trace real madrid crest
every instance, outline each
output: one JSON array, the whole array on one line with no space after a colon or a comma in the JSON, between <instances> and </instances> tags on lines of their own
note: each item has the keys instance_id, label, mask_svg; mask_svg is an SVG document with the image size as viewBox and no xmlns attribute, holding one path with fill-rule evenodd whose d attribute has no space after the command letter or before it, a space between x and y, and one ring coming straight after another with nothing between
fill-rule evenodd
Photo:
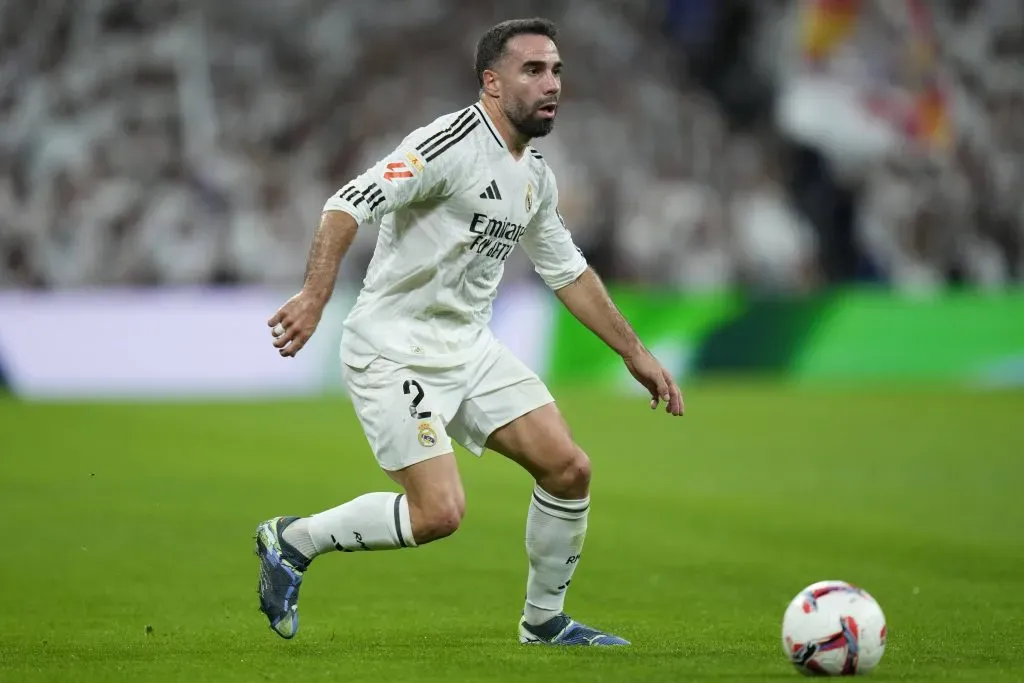
<instances>
[{"instance_id":1,"label":"real madrid crest","mask_svg":"<svg viewBox=\"0 0 1024 683\"><path fill-rule=\"evenodd\" d=\"M434 446L437 442L437 435L428 422L423 422L419 424L418 435L418 440L421 446L428 448Z\"/></svg>"},{"instance_id":2,"label":"real madrid crest","mask_svg":"<svg viewBox=\"0 0 1024 683\"><path fill-rule=\"evenodd\" d=\"M527 212L531 211L533 202L533 191L532 184L528 183L527 185L525 197L525 206Z\"/></svg>"}]
</instances>

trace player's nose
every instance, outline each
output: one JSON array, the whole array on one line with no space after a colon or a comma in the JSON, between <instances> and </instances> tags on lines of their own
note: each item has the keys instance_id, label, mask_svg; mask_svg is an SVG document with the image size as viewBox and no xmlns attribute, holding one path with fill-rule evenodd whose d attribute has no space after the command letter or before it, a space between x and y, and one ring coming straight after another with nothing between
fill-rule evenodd
<instances>
[{"instance_id":1,"label":"player's nose","mask_svg":"<svg viewBox=\"0 0 1024 683\"><path fill-rule=\"evenodd\" d=\"M549 71L544 79L542 83L543 91L546 96L556 95L560 90L560 82L557 76L553 73Z\"/></svg>"}]
</instances>

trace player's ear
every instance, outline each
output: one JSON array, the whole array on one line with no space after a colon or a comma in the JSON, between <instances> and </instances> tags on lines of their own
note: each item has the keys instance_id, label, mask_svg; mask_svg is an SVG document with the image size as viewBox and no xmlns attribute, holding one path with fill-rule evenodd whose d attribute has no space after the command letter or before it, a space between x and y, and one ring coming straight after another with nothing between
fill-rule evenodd
<instances>
[{"instance_id":1,"label":"player's ear","mask_svg":"<svg viewBox=\"0 0 1024 683\"><path fill-rule=\"evenodd\" d=\"M493 97L498 97L500 89L500 80L496 71L487 69L482 72L482 77L483 83L481 87L481 91L486 94Z\"/></svg>"}]
</instances>

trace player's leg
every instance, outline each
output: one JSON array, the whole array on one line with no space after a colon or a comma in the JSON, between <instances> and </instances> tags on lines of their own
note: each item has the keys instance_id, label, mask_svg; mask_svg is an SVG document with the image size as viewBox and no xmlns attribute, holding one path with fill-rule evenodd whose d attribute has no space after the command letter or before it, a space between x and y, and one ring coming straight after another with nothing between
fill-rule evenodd
<instances>
[{"instance_id":1,"label":"player's leg","mask_svg":"<svg viewBox=\"0 0 1024 683\"><path fill-rule=\"evenodd\" d=\"M529 562L525 605L519 631L520 642L560 645L627 645L627 640L575 621L564 612L565 597L573 575L580 562L588 524L591 467L588 455L573 441L569 428L553 401L531 411L494 430L487 442L488 447L518 463L532 475L536 482L527 514L526 545Z\"/></svg>"},{"instance_id":2,"label":"player's leg","mask_svg":"<svg viewBox=\"0 0 1024 683\"><path fill-rule=\"evenodd\" d=\"M582 553L589 513L590 461L585 452L573 441L569 428L541 380L509 352L501 348L498 359L477 382L449 426L452 435L474 453L481 454L485 447L497 451L524 467L535 479L527 515L526 548L529 560L526 599L520 627L520 642L566 645L627 645L625 640L574 621L563 612L565 595Z\"/></svg>"},{"instance_id":3,"label":"player's leg","mask_svg":"<svg viewBox=\"0 0 1024 683\"><path fill-rule=\"evenodd\" d=\"M452 379L443 372L412 374L405 367L380 359L364 369L345 368L345 377L354 406L378 463L403 489L402 493L386 492L365 493L345 503L307 517L277 517L261 523L257 530L257 553L261 562L259 601L273 628L281 637L292 638L298 627L297 596L305 572L314 558L332 551L354 552L415 547L451 534L457 529L465 508L465 499L452 448L441 418Z\"/></svg>"},{"instance_id":4,"label":"player's leg","mask_svg":"<svg viewBox=\"0 0 1024 683\"><path fill-rule=\"evenodd\" d=\"M365 493L343 504L308 517L278 517L259 524L257 532L257 553L261 558L260 591L261 610L268 616L272 629L284 638L294 637L298 627L298 593L304 575L313 559L325 553L335 551L352 552L416 547L452 534L458 527L465 510L464 495L453 452L449 452L389 473L404 488L404 493L381 492Z\"/></svg>"},{"instance_id":5,"label":"player's leg","mask_svg":"<svg viewBox=\"0 0 1024 683\"><path fill-rule=\"evenodd\" d=\"M454 453L450 452L399 470L388 473L405 491L415 545L422 545L449 536L457 530L465 514L465 496Z\"/></svg>"},{"instance_id":6,"label":"player's leg","mask_svg":"<svg viewBox=\"0 0 1024 683\"><path fill-rule=\"evenodd\" d=\"M457 530L465 511L465 498L454 454L450 451L401 469L387 472L403 489L403 493L367 493L337 507L306 517L297 519L284 530L284 539L310 560L327 552L338 550L349 552L415 547L449 536Z\"/></svg>"}]
</instances>

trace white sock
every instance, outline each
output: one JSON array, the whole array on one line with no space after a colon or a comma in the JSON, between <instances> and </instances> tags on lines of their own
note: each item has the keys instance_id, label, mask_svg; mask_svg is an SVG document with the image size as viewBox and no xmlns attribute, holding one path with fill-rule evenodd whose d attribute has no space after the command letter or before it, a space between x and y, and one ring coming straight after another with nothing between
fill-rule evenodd
<instances>
[{"instance_id":1,"label":"white sock","mask_svg":"<svg viewBox=\"0 0 1024 683\"><path fill-rule=\"evenodd\" d=\"M534 490L527 517L526 534L526 547L529 558L529 571L524 611L527 622L535 625L545 622L563 611L566 591L579 560L585 538L590 498L566 500L555 497L545 491L538 484Z\"/></svg>"},{"instance_id":2,"label":"white sock","mask_svg":"<svg viewBox=\"0 0 1024 683\"><path fill-rule=\"evenodd\" d=\"M295 521L284 530L283 539L309 558L334 550L347 552L417 547L413 536L408 501L404 494L378 492L365 494L339 506Z\"/></svg>"}]
</instances>

